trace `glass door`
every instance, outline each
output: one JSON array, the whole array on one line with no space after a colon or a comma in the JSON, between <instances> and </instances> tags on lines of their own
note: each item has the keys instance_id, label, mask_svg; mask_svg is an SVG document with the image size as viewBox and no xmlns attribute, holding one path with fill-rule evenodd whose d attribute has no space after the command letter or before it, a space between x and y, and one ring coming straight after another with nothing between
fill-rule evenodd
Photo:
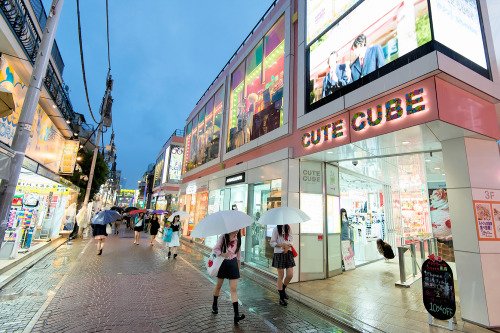
<instances>
[{"instance_id":1,"label":"glass door","mask_svg":"<svg viewBox=\"0 0 500 333\"><path fill-rule=\"evenodd\" d=\"M327 251L328 259L328 272L327 276L331 277L342 273L342 267L341 240L340 234L341 230L340 219L340 198L337 196L327 195L327 214L326 218L327 222L327 241L328 247Z\"/></svg>"},{"instance_id":2,"label":"glass door","mask_svg":"<svg viewBox=\"0 0 500 333\"><path fill-rule=\"evenodd\" d=\"M323 194L300 193L300 209L306 213L312 220L300 224L300 280L303 281L318 279L322 279L325 277L324 235L324 213Z\"/></svg>"}]
</instances>

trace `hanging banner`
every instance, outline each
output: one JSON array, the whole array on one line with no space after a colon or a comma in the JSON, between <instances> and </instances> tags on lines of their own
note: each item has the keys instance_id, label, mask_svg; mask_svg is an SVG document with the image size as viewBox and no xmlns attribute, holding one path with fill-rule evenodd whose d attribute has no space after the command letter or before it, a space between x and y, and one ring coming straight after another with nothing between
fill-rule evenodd
<instances>
[{"instance_id":1,"label":"hanging banner","mask_svg":"<svg viewBox=\"0 0 500 333\"><path fill-rule=\"evenodd\" d=\"M78 148L79 150L79 141L73 140L65 140L64 146L60 165L59 172L65 174L73 174L76 163Z\"/></svg>"}]
</instances>

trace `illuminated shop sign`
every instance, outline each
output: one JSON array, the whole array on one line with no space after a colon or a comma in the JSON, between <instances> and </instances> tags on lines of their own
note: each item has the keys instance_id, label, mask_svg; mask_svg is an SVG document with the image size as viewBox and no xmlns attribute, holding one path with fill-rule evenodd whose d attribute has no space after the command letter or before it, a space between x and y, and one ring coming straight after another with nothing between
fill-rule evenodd
<instances>
[{"instance_id":1,"label":"illuminated shop sign","mask_svg":"<svg viewBox=\"0 0 500 333\"><path fill-rule=\"evenodd\" d=\"M226 178L225 185L230 185L234 184L241 183L245 182L245 173L239 173L241 174L234 175L227 177Z\"/></svg>"},{"instance_id":2,"label":"illuminated shop sign","mask_svg":"<svg viewBox=\"0 0 500 333\"><path fill-rule=\"evenodd\" d=\"M186 194L192 194L196 193L197 189L197 188L196 184L191 184L187 186L186 190Z\"/></svg>"},{"instance_id":3,"label":"illuminated shop sign","mask_svg":"<svg viewBox=\"0 0 500 333\"><path fill-rule=\"evenodd\" d=\"M394 98L387 101L385 105L379 104L376 107L376 112L371 108L369 108L365 111L361 111L354 114L351 119L351 128L355 131L361 131L367 128L367 123L369 127L382 126L386 123L397 119L404 118L404 115L410 116L422 111L426 111L423 95L424 90L421 88L405 94L405 108L402 107L403 103L402 98Z\"/></svg>"},{"instance_id":4,"label":"illuminated shop sign","mask_svg":"<svg viewBox=\"0 0 500 333\"><path fill-rule=\"evenodd\" d=\"M334 140L343 136L344 136L344 124L343 120L339 120L327 124L317 129L310 132L305 133L302 137L302 145L306 148L312 145L316 145L322 142L330 140Z\"/></svg>"}]
</instances>

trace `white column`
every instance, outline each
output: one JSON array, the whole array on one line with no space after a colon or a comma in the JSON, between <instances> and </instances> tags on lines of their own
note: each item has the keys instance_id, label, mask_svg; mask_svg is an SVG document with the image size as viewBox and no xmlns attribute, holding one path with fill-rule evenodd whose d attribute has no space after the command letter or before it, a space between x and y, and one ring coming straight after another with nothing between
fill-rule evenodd
<instances>
[{"instance_id":1,"label":"white column","mask_svg":"<svg viewBox=\"0 0 500 333\"><path fill-rule=\"evenodd\" d=\"M500 241L479 241L475 218L473 200L482 200L478 194L498 191L498 201L500 201L500 158L498 142L469 138L459 138L442 142L444 165L445 169L454 246L458 278L458 291L463 319L487 327L500 327L500 288L498 283L500 274Z\"/></svg>"}]
</instances>

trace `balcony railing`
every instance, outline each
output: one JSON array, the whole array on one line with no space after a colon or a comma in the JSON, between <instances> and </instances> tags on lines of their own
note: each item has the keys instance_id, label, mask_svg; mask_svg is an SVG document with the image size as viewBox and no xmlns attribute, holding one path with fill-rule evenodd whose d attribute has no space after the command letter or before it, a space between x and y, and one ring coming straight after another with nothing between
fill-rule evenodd
<instances>
[{"instance_id":1,"label":"balcony railing","mask_svg":"<svg viewBox=\"0 0 500 333\"><path fill-rule=\"evenodd\" d=\"M28 11L24 0L0 0L0 8L2 13L6 20L10 25L12 30L18 38L30 62L34 65L41 40L33 21ZM47 90L64 117L69 120L73 120L75 116L70 100L59 78L56 74L53 65L49 62L46 75L44 81ZM64 65L58 49L54 42L55 50L52 49L53 60L62 67L58 67L61 75ZM46 16L41 15L44 19L43 28L46 22ZM37 2L37 0L30 0L32 4Z\"/></svg>"}]
</instances>

